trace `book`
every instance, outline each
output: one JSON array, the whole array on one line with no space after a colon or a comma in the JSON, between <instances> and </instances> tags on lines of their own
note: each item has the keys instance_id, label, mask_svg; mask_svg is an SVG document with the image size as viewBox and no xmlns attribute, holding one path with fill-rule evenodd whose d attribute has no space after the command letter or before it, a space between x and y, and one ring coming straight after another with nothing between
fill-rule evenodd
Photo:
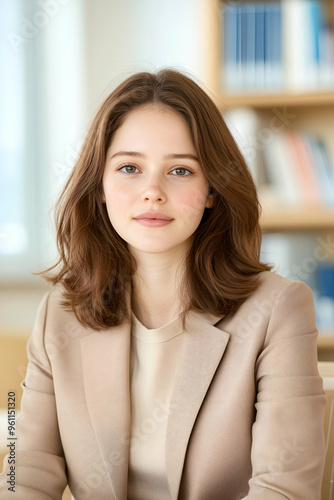
<instances>
[{"instance_id":1,"label":"book","mask_svg":"<svg viewBox=\"0 0 334 500\"><path fill-rule=\"evenodd\" d=\"M319 179L310 154L303 138L299 132L288 132L286 136L287 145L290 151L294 167L296 169L299 181L299 184L305 206L316 207L320 207L323 205L322 192Z\"/></svg>"},{"instance_id":2,"label":"book","mask_svg":"<svg viewBox=\"0 0 334 500\"><path fill-rule=\"evenodd\" d=\"M334 327L334 261L323 261L323 253L317 252L313 236L306 233L300 234L277 234L273 233L264 235L262 241L260 258L262 262L269 263L274 266L273 270L283 276L293 280L300 280L307 284L313 291L315 302L316 319L318 328L327 331L333 331ZM318 258L321 254L321 260Z\"/></svg>"},{"instance_id":3,"label":"book","mask_svg":"<svg viewBox=\"0 0 334 500\"><path fill-rule=\"evenodd\" d=\"M324 22L322 30L320 34L319 47L319 86L326 89L330 88L331 90L334 86L334 32L332 27L328 23Z\"/></svg>"},{"instance_id":4,"label":"book","mask_svg":"<svg viewBox=\"0 0 334 500\"><path fill-rule=\"evenodd\" d=\"M334 207L334 171L333 162L327 146L323 139L305 131L293 131L276 134L268 141L263 150L264 165L269 185L275 198L285 205L299 207Z\"/></svg>"},{"instance_id":5,"label":"book","mask_svg":"<svg viewBox=\"0 0 334 500\"><path fill-rule=\"evenodd\" d=\"M246 38L245 42L246 46L246 56L244 70L244 77L243 88L256 88L256 70L255 63L256 47L255 43L256 37L256 31L255 20L256 6L252 3L248 4L245 4L243 8L244 12L244 19L246 34Z\"/></svg>"},{"instance_id":6,"label":"book","mask_svg":"<svg viewBox=\"0 0 334 500\"><path fill-rule=\"evenodd\" d=\"M287 87L292 89L296 88L298 89L310 85L307 77L308 68L307 67L310 49L310 38L309 34L310 28L310 24L306 9L306 5L304 0L282 0L283 34L283 53L285 69L285 82Z\"/></svg>"},{"instance_id":7,"label":"book","mask_svg":"<svg viewBox=\"0 0 334 500\"><path fill-rule=\"evenodd\" d=\"M260 151L258 143L259 118L257 113L253 110L249 108L235 108L224 113L224 119L241 152L252 175L254 181L257 186L260 182L261 175L260 168Z\"/></svg>"},{"instance_id":8,"label":"book","mask_svg":"<svg viewBox=\"0 0 334 500\"><path fill-rule=\"evenodd\" d=\"M272 2L264 5L265 13L264 40L264 79L265 87L272 90L282 88L282 37L281 14L281 6L280 2Z\"/></svg>"},{"instance_id":9,"label":"book","mask_svg":"<svg viewBox=\"0 0 334 500\"><path fill-rule=\"evenodd\" d=\"M283 276L293 280L301 280L319 294L318 289L318 284L317 271L319 263L315 257L314 237L306 233L295 234L273 233L263 235L261 250L261 261L273 264L276 271Z\"/></svg>"},{"instance_id":10,"label":"book","mask_svg":"<svg viewBox=\"0 0 334 500\"><path fill-rule=\"evenodd\" d=\"M237 47L239 35L238 35L237 10L235 6L228 4L224 4L222 15L223 23L223 31L224 35L223 40L224 65L222 65L222 75L221 75L223 84L226 88L232 90L240 86L240 80L239 69L237 63L238 56L237 55L238 50Z\"/></svg>"},{"instance_id":11,"label":"book","mask_svg":"<svg viewBox=\"0 0 334 500\"><path fill-rule=\"evenodd\" d=\"M334 207L334 181L333 166L326 145L322 140L307 132L302 133L308 153L312 159L312 163L320 184L322 195L323 205L330 207Z\"/></svg>"},{"instance_id":12,"label":"book","mask_svg":"<svg viewBox=\"0 0 334 500\"><path fill-rule=\"evenodd\" d=\"M317 270L317 286L320 296L324 296L329 297L334 301L334 262L328 262L326 263L321 263Z\"/></svg>"},{"instance_id":13,"label":"book","mask_svg":"<svg viewBox=\"0 0 334 500\"><path fill-rule=\"evenodd\" d=\"M330 156L329 151L323 139L317 137L317 142L320 153L322 159L322 163L326 178L327 187L328 191L328 205L332 207L334 206L334 164Z\"/></svg>"},{"instance_id":14,"label":"book","mask_svg":"<svg viewBox=\"0 0 334 500\"><path fill-rule=\"evenodd\" d=\"M227 90L239 91L245 89L263 91L264 87L272 88L273 87L280 88L282 81L282 46L281 23L281 7L279 1L268 3L264 2L249 2L237 4L223 4L223 43L224 63L222 67L222 81Z\"/></svg>"},{"instance_id":15,"label":"book","mask_svg":"<svg viewBox=\"0 0 334 500\"><path fill-rule=\"evenodd\" d=\"M262 1L255 5L255 32L256 30L255 39L255 87L263 91L265 80L265 36L265 5Z\"/></svg>"},{"instance_id":16,"label":"book","mask_svg":"<svg viewBox=\"0 0 334 500\"><path fill-rule=\"evenodd\" d=\"M306 91L320 87L333 88L334 84L334 28L327 20L323 2L316 0L282 0L267 2L224 2L223 7L223 48L224 60L222 64L222 80L226 89L235 92L245 90L254 91L279 90L285 87L290 90L302 89Z\"/></svg>"},{"instance_id":17,"label":"book","mask_svg":"<svg viewBox=\"0 0 334 500\"><path fill-rule=\"evenodd\" d=\"M320 263L316 271L317 283L314 291L317 322L318 328L330 331L334 329L334 262L328 262L324 263Z\"/></svg>"},{"instance_id":18,"label":"book","mask_svg":"<svg viewBox=\"0 0 334 500\"><path fill-rule=\"evenodd\" d=\"M331 43L329 38L326 33L331 33L333 28L326 27L323 3L318 0L282 0L283 53L286 87L293 89L310 89L317 88L321 83L323 79L328 77L327 60L326 52L328 52Z\"/></svg>"},{"instance_id":19,"label":"book","mask_svg":"<svg viewBox=\"0 0 334 500\"><path fill-rule=\"evenodd\" d=\"M271 140L266 143L263 149L263 158L268 180L271 188L274 193L275 197L279 200L281 204L293 207L299 207L303 205L303 195L300 189L300 184L292 155L290 150L284 133L279 133L272 135Z\"/></svg>"}]
</instances>

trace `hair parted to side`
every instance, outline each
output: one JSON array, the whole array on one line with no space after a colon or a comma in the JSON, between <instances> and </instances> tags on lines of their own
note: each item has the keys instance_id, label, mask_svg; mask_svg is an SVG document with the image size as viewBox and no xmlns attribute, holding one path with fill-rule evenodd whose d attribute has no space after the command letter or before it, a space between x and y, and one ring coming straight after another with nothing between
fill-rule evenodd
<instances>
[{"instance_id":1,"label":"hair parted to side","mask_svg":"<svg viewBox=\"0 0 334 500\"><path fill-rule=\"evenodd\" d=\"M183 116L188 123L203 172L207 179L214 197L213 208L206 208L199 226L193 235L192 244L187 257L184 282L185 311L192 309L222 316L232 314L258 286L258 273L271 268L259 261L261 234L259 223L259 205L255 186L242 156L217 107L205 92L191 79L175 70L165 69L155 74L144 72L133 75L118 86L104 101L93 120L74 168L61 194L56 207L57 240L59 261L41 274L49 281L63 286L64 306L74 311L82 325L99 330L120 324L129 314L128 308L132 277L136 270L136 263L125 242L117 233L110 222L102 195L102 180L106 158L106 153L115 132L123 122L128 113L141 105L154 105L168 107Z\"/></svg>"}]
</instances>

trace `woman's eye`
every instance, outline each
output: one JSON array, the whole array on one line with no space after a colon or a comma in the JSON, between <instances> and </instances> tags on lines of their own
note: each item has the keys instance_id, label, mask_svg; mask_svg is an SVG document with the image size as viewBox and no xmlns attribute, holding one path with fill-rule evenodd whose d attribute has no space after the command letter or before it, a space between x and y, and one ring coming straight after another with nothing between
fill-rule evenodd
<instances>
[{"instance_id":1,"label":"woman's eye","mask_svg":"<svg viewBox=\"0 0 334 500\"><path fill-rule=\"evenodd\" d=\"M176 173L172 175L181 176L187 176L193 173L189 170L183 167L178 167L171 171Z\"/></svg>"},{"instance_id":2,"label":"woman's eye","mask_svg":"<svg viewBox=\"0 0 334 500\"><path fill-rule=\"evenodd\" d=\"M124 166L120 168L120 172L121 171L128 173L136 173L137 171L139 172L138 168L133 165L124 165Z\"/></svg>"}]
</instances>

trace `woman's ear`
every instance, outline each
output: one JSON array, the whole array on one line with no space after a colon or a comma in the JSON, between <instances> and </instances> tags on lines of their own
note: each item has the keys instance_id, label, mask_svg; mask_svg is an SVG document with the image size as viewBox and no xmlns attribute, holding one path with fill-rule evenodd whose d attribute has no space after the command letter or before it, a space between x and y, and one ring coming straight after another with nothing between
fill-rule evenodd
<instances>
[{"instance_id":1,"label":"woman's ear","mask_svg":"<svg viewBox=\"0 0 334 500\"><path fill-rule=\"evenodd\" d=\"M212 208L214 206L215 202L215 193L213 189L214 188L210 188L208 196L206 201L205 208Z\"/></svg>"}]
</instances>

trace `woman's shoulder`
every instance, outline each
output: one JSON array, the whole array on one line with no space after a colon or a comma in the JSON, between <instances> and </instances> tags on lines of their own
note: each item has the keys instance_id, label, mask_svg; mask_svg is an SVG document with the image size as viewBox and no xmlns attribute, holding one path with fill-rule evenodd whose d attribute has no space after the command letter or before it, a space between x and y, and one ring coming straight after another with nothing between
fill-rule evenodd
<instances>
[{"instance_id":1,"label":"woman's shoulder","mask_svg":"<svg viewBox=\"0 0 334 500\"><path fill-rule=\"evenodd\" d=\"M276 296L280 294L288 294L293 293L296 289L301 293L312 294L310 287L305 283L301 281L296 281L282 276L272 271L264 271L259 274L259 281L257 289L253 293L250 298L254 298L254 296Z\"/></svg>"},{"instance_id":2,"label":"woman's shoulder","mask_svg":"<svg viewBox=\"0 0 334 500\"><path fill-rule=\"evenodd\" d=\"M315 323L314 299L312 290L308 285L301 281L295 281L291 280L271 271L264 271L259 276L259 281L257 289L247 298L240 309L241 316L262 318L263 322L266 323L270 320L272 322L277 319L280 322L289 321L292 317L301 318L307 323Z\"/></svg>"},{"instance_id":3,"label":"woman's shoulder","mask_svg":"<svg viewBox=\"0 0 334 500\"><path fill-rule=\"evenodd\" d=\"M296 311L302 308L304 311L307 306L312 306L309 308L312 313L313 308L313 294L311 289L304 282L291 280L271 271L264 271L259 274L258 279L258 286L243 303L233 316L232 318L241 320L250 317L259 319L260 316L265 324L276 310L282 315L284 312L288 313L292 308Z\"/></svg>"},{"instance_id":4,"label":"woman's shoulder","mask_svg":"<svg viewBox=\"0 0 334 500\"><path fill-rule=\"evenodd\" d=\"M46 324L54 324L56 325L67 324L70 322L78 322L78 321L73 310L72 310L65 304L66 298L63 289L59 287L55 287L44 295L40 303L38 311L38 316L43 318Z\"/></svg>"},{"instance_id":5,"label":"woman's shoulder","mask_svg":"<svg viewBox=\"0 0 334 500\"><path fill-rule=\"evenodd\" d=\"M64 303L66 297L62 289L55 288L46 293L43 297L38 308L35 321L30 338L30 347L35 352L43 352L46 347L49 356L53 356L54 352L61 351L64 357L68 351L69 352L76 349L77 341L84 337L93 333L91 329L87 328L80 323L73 310L66 306Z\"/></svg>"},{"instance_id":6,"label":"woman's shoulder","mask_svg":"<svg viewBox=\"0 0 334 500\"><path fill-rule=\"evenodd\" d=\"M62 304L65 298L64 290L60 287L53 287L44 294L39 305L39 309L44 309L48 312L54 310L60 313L63 309Z\"/></svg>"},{"instance_id":7,"label":"woman's shoulder","mask_svg":"<svg viewBox=\"0 0 334 500\"><path fill-rule=\"evenodd\" d=\"M315 313L313 303L313 294L310 288L303 282L290 280L272 271L264 271L259 276L258 287L243 303L236 312L221 323L221 327L231 333L239 340L252 339L256 342L264 342L265 337L272 339L282 338L286 336L293 336L303 332L315 331Z\"/></svg>"}]
</instances>

